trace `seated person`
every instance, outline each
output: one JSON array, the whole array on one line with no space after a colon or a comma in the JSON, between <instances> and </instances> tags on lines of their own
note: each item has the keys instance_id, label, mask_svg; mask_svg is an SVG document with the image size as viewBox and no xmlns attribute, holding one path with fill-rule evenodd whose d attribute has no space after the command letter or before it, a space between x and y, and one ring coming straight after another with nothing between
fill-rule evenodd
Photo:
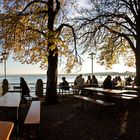
<instances>
[{"instance_id":1,"label":"seated person","mask_svg":"<svg viewBox=\"0 0 140 140\"><path fill-rule=\"evenodd\" d=\"M118 77L116 76L117 77L113 78L112 82L114 87L117 85Z\"/></svg>"},{"instance_id":2,"label":"seated person","mask_svg":"<svg viewBox=\"0 0 140 140\"><path fill-rule=\"evenodd\" d=\"M84 78L82 78L82 74L81 74L77 76L74 82L75 87L79 88L80 90L84 85Z\"/></svg>"},{"instance_id":3,"label":"seated person","mask_svg":"<svg viewBox=\"0 0 140 140\"><path fill-rule=\"evenodd\" d=\"M81 95L84 95L83 86L84 88L84 77L83 79L82 74L81 74L77 76L74 82L74 89L78 90L78 94L79 92L80 89L81 91Z\"/></svg>"},{"instance_id":4,"label":"seated person","mask_svg":"<svg viewBox=\"0 0 140 140\"><path fill-rule=\"evenodd\" d=\"M112 89L113 87L112 81L111 80L111 76L109 74L105 79L103 83L103 88L108 89Z\"/></svg>"},{"instance_id":5,"label":"seated person","mask_svg":"<svg viewBox=\"0 0 140 140\"><path fill-rule=\"evenodd\" d=\"M121 89L122 87L122 81L120 76L116 76L112 81L113 85L113 88L117 89Z\"/></svg>"},{"instance_id":6,"label":"seated person","mask_svg":"<svg viewBox=\"0 0 140 140\"><path fill-rule=\"evenodd\" d=\"M92 81L90 74L87 78L87 82L86 83L87 85L91 85Z\"/></svg>"},{"instance_id":7,"label":"seated person","mask_svg":"<svg viewBox=\"0 0 140 140\"><path fill-rule=\"evenodd\" d=\"M127 85L131 85L133 81L130 75L129 77L125 79L125 83L126 87Z\"/></svg>"},{"instance_id":8,"label":"seated person","mask_svg":"<svg viewBox=\"0 0 140 140\"><path fill-rule=\"evenodd\" d=\"M96 75L92 75L92 80L91 78L93 87L98 87L98 81L96 77L94 76Z\"/></svg>"},{"instance_id":9,"label":"seated person","mask_svg":"<svg viewBox=\"0 0 140 140\"><path fill-rule=\"evenodd\" d=\"M63 82L61 83L60 83L59 87L60 85L60 89L65 90L69 90L70 86L69 88L69 83L67 82L65 77L62 77Z\"/></svg>"},{"instance_id":10,"label":"seated person","mask_svg":"<svg viewBox=\"0 0 140 140\"><path fill-rule=\"evenodd\" d=\"M103 88L108 89L112 89L113 87L113 83L111 79L112 78L109 74L105 79L103 83ZM115 98L113 98L110 96L105 96L104 99L104 101L114 102L115 100Z\"/></svg>"},{"instance_id":11,"label":"seated person","mask_svg":"<svg viewBox=\"0 0 140 140\"><path fill-rule=\"evenodd\" d=\"M22 96L21 98L25 101L26 101L26 98L24 97L31 97L30 94L30 90L28 86L28 85L23 77L20 77L20 85Z\"/></svg>"}]
</instances>

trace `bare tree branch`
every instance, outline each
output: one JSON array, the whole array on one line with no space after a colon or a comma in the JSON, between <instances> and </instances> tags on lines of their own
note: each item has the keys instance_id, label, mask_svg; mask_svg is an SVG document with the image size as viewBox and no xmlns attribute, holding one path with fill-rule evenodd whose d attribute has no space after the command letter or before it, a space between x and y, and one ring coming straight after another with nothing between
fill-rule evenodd
<instances>
[{"instance_id":1,"label":"bare tree branch","mask_svg":"<svg viewBox=\"0 0 140 140\"><path fill-rule=\"evenodd\" d=\"M136 53L136 49L132 41L131 40L126 34L118 32L112 29L105 25L102 25L111 32L119 35L120 36L124 37L129 43L131 47L134 52L135 53Z\"/></svg>"},{"instance_id":2,"label":"bare tree branch","mask_svg":"<svg viewBox=\"0 0 140 140\"><path fill-rule=\"evenodd\" d=\"M74 29L71 25L67 24L62 24L56 29L56 33L57 32L60 34L64 26L65 27L69 27L72 31L74 39L74 47L75 49L74 48L75 52L76 57L78 53L77 53L76 40L76 35L74 31Z\"/></svg>"},{"instance_id":3,"label":"bare tree branch","mask_svg":"<svg viewBox=\"0 0 140 140\"><path fill-rule=\"evenodd\" d=\"M19 12L19 14L21 14L25 12L27 8L34 4L35 3L41 3L48 4L48 2L41 0L34 0L30 2L29 2L22 11Z\"/></svg>"}]
</instances>

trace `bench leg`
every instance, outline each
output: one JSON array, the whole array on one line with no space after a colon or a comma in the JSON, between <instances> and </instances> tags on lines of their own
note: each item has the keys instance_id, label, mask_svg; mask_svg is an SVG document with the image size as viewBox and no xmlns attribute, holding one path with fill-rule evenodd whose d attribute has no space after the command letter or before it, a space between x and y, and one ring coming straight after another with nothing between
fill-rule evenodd
<instances>
[{"instance_id":1,"label":"bench leg","mask_svg":"<svg viewBox=\"0 0 140 140\"><path fill-rule=\"evenodd\" d=\"M84 101L76 98L74 98L74 104L76 104L77 108L80 107L80 109L84 109ZM76 102L76 103L75 103ZM80 106L79 106L80 105Z\"/></svg>"},{"instance_id":2,"label":"bench leg","mask_svg":"<svg viewBox=\"0 0 140 140\"><path fill-rule=\"evenodd\" d=\"M84 109L84 103L82 99L81 102L81 109Z\"/></svg>"},{"instance_id":3,"label":"bench leg","mask_svg":"<svg viewBox=\"0 0 140 140\"><path fill-rule=\"evenodd\" d=\"M40 139L40 128L38 124L37 126L37 136L38 140Z\"/></svg>"},{"instance_id":4,"label":"bench leg","mask_svg":"<svg viewBox=\"0 0 140 140\"><path fill-rule=\"evenodd\" d=\"M36 139L39 140L40 138L40 129L39 124L33 124L35 125L29 124L27 125L26 125L25 129L26 127L26 132L27 136L26 134L26 139L30 139L31 135L30 136L32 130L34 133L34 129L36 131L35 134L33 133L35 137L36 135ZM29 129L34 128L31 130Z\"/></svg>"}]
</instances>

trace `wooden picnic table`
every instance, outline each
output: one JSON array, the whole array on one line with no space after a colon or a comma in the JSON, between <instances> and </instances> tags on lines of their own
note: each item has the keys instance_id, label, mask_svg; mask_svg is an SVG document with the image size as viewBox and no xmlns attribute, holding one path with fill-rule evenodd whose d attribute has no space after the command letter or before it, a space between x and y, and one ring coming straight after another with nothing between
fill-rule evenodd
<instances>
[{"instance_id":1,"label":"wooden picnic table","mask_svg":"<svg viewBox=\"0 0 140 140\"><path fill-rule=\"evenodd\" d=\"M14 123L13 122L1 121L0 122L0 140L9 140L10 136L14 126Z\"/></svg>"},{"instance_id":2,"label":"wooden picnic table","mask_svg":"<svg viewBox=\"0 0 140 140\"><path fill-rule=\"evenodd\" d=\"M113 101L120 103L126 103L124 104L129 103L130 103L134 101L139 101L139 96L137 91L135 90L130 90L122 89L124 90L110 89L99 88L93 87L84 87L86 88L82 88L86 91L84 92L89 91L94 93L92 94L96 94L100 96L99 94L100 94L104 97L107 98L105 97L109 98L108 97L111 99L113 99Z\"/></svg>"},{"instance_id":3,"label":"wooden picnic table","mask_svg":"<svg viewBox=\"0 0 140 140\"><path fill-rule=\"evenodd\" d=\"M123 102L125 100L126 103L129 103L129 101L133 101L133 99L138 99L137 91L133 90L123 90L111 89L107 89L95 87L84 87L83 90L84 90L83 93L89 92L90 90L90 94L92 91L94 95L95 94L100 95L97 93L102 93L100 94L106 98L101 98L101 99L96 98L96 95L94 99L94 97L87 97L83 95L87 95L86 94L78 95L73 95L74 98L81 100L81 106L83 106L83 101L94 102L92 103L99 104L105 106L114 106L116 104L120 103L120 101ZM112 99L114 98L118 99L116 100Z\"/></svg>"},{"instance_id":4,"label":"wooden picnic table","mask_svg":"<svg viewBox=\"0 0 140 140\"><path fill-rule=\"evenodd\" d=\"M16 109L16 127L17 133L15 134L18 134L18 129L19 115L19 109L20 111L19 107L20 108L21 94L16 93L18 92L14 92L10 93L12 92L7 92L7 93L0 97L0 108L4 108L2 109L7 108Z\"/></svg>"},{"instance_id":5,"label":"wooden picnic table","mask_svg":"<svg viewBox=\"0 0 140 140\"><path fill-rule=\"evenodd\" d=\"M137 91L133 90L124 90L110 89L99 88L93 87L85 87L82 89L86 90L100 92L105 94L109 94L112 95L110 94L115 95L121 95L127 93L137 93Z\"/></svg>"},{"instance_id":6,"label":"wooden picnic table","mask_svg":"<svg viewBox=\"0 0 140 140\"><path fill-rule=\"evenodd\" d=\"M82 88L86 91L90 91L102 93L104 95L105 95L117 98L129 100L132 99L136 98L135 99L139 96L138 95L136 90L130 90L122 89L124 90L110 89L99 88L93 87L84 87L86 88Z\"/></svg>"},{"instance_id":7,"label":"wooden picnic table","mask_svg":"<svg viewBox=\"0 0 140 140\"><path fill-rule=\"evenodd\" d=\"M9 107L13 108L11 107L19 108L20 104L21 96L21 94L18 94L14 92L10 93L12 92L7 92L6 94L0 97L0 107L7 107L11 108Z\"/></svg>"},{"instance_id":8,"label":"wooden picnic table","mask_svg":"<svg viewBox=\"0 0 140 140\"><path fill-rule=\"evenodd\" d=\"M125 86L124 89L130 90L134 90L139 91L140 90L140 86L135 86L137 85L131 86L133 85L129 86Z\"/></svg>"}]
</instances>

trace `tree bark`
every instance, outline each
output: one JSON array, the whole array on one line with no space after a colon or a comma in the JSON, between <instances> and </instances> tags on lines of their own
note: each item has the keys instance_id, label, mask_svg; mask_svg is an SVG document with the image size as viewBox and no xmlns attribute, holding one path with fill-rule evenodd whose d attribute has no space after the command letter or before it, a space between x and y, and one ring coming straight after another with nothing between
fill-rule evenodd
<instances>
[{"instance_id":1,"label":"tree bark","mask_svg":"<svg viewBox=\"0 0 140 140\"><path fill-rule=\"evenodd\" d=\"M139 56L140 50L140 10L138 13L138 16L136 16L136 31L137 35L136 42L136 51L133 53L135 53L136 67L136 85L140 86L140 54Z\"/></svg>"},{"instance_id":2,"label":"tree bark","mask_svg":"<svg viewBox=\"0 0 140 140\"><path fill-rule=\"evenodd\" d=\"M58 103L57 94L57 74L58 76L57 71L57 67L58 57L57 53L54 57L53 54L53 52L50 52L48 58L48 66L47 77L47 81L46 94L45 103L48 104L54 104Z\"/></svg>"},{"instance_id":3,"label":"tree bark","mask_svg":"<svg viewBox=\"0 0 140 140\"><path fill-rule=\"evenodd\" d=\"M53 39L54 41L55 37L52 33L54 32L53 26L54 28L54 22L56 14L53 8L54 7L54 3L53 0L48 0L48 26L47 24L49 32L48 39L48 62L47 79L46 92L45 103L48 104L54 104L58 103L57 94L57 76L58 76L57 72L58 56L57 49L57 45L56 47L53 51L51 48L51 46L54 45L52 41Z\"/></svg>"},{"instance_id":4,"label":"tree bark","mask_svg":"<svg viewBox=\"0 0 140 140\"><path fill-rule=\"evenodd\" d=\"M140 53L139 55L140 49L140 36L139 36L136 43L136 50L135 54L136 60L135 58L136 62L136 85L140 86Z\"/></svg>"}]
</instances>

